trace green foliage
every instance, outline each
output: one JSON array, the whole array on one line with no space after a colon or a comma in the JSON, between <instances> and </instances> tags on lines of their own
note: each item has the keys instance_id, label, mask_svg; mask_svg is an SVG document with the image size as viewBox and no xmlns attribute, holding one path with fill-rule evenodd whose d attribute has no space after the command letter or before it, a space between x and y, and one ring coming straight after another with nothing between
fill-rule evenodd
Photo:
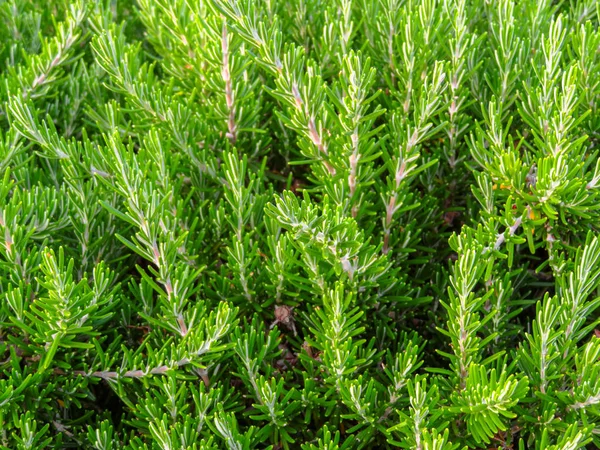
<instances>
[{"instance_id":1,"label":"green foliage","mask_svg":"<svg viewBox=\"0 0 600 450\"><path fill-rule=\"evenodd\" d=\"M0 448L5 449L315 449L391 448L453 450L470 448L571 449L600 448L600 150L600 4L595 0L553 2L548 0L289 0L135 0L0 0Z\"/></svg>"}]
</instances>

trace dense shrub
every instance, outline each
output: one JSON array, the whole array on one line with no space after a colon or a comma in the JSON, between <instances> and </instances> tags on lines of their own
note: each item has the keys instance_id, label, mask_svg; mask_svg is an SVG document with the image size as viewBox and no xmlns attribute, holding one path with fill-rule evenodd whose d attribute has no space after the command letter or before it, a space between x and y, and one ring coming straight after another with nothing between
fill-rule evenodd
<instances>
[{"instance_id":1,"label":"dense shrub","mask_svg":"<svg viewBox=\"0 0 600 450\"><path fill-rule=\"evenodd\" d=\"M574 449L600 446L600 340L596 335L600 286L600 8L597 0L269 0L140 0L134 1L0 0L0 447L8 449L76 448L93 449L405 448L415 449L501 448Z\"/></svg>"}]
</instances>

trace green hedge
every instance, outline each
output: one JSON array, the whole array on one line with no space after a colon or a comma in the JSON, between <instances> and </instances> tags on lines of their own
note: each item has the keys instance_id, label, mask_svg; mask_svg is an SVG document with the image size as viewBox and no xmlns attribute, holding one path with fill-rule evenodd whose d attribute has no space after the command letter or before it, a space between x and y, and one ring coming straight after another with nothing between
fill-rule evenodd
<instances>
[{"instance_id":1,"label":"green hedge","mask_svg":"<svg viewBox=\"0 0 600 450\"><path fill-rule=\"evenodd\" d=\"M580 449L600 447L600 206L600 8L598 0L76 0L0 0L0 448L5 449L343 449Z\"/></svg>"}]
</instances>

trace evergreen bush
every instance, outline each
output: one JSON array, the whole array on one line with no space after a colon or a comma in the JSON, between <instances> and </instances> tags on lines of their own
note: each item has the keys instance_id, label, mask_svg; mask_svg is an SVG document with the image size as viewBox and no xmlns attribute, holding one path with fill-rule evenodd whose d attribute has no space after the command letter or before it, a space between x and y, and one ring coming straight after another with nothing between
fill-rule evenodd
<instances>
[{"instance_id":1,"label":"evergreen bush","mask_svg":"<svg viewBox=\"0 0 600 450\"><path fill-rule=\"evenodd\" d=\"M4 449L311 449L396 448L431 450L475 448L568 450L600 447L600 184L600 8L598 0L44 0L0 0L0 446Z\"/></svg>"}]
</instances>

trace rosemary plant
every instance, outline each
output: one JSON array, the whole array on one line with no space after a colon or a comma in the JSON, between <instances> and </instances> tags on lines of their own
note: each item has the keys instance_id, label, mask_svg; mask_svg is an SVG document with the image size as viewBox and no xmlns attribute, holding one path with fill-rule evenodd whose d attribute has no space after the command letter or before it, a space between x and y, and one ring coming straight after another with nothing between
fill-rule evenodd
<instances>
[{"instance_id":1,"label":"rosemary plant","mask_svg":"<svg viewBox=\"0 0 600 450\"><path fill-rule=\"evenodd\" d=\"M596 0L176 0L0 0L0 449L80 448L101 450L284 449L577 449L600 448L600 3Z\"/></svg>"}]
</instances>

